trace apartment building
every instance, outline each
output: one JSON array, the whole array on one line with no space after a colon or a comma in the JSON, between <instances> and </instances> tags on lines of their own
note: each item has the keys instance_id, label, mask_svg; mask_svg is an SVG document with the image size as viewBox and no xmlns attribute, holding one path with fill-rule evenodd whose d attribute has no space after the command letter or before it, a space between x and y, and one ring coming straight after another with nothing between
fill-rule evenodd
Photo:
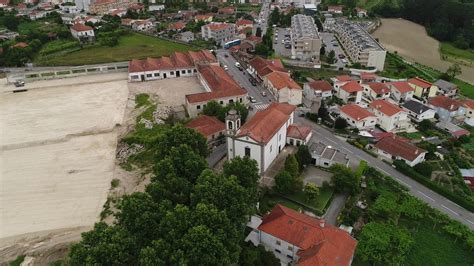
<instances>
[{"instance_id":1,"label":"apartment building","mask_svg":"<svg viewBox=\"0 0 474 266\"><path fill-rule=\"evenodd\" d=\"M212 23L205 25L204 24L201 28L202 38L206 40L213 39L214 39L216 43L222 44L229 41L233 40L235 38L237 31L236 25L231 23L227 23L223 22L225 23Z\"/></svg>"},{"instance_id":2,"label":"apartment building","mask_svg":"<svg viewBox=\"0 0 474 266\"><path fill-rule=\"evenodd\" d=\"M313 18L309 16L299 14L293 16L291 21L292 37L292 43L291 54L293 59L305 60L309 60L314 59L319 60L321 44L322 42Z\"/></svg>"},{"instance_id":3,"label":"apartment building","mask_svg":"<svg viewBox=\"0 0 474 266\"><path fill-rule=\"evenodd\" d=\"M382 71L384 68L386 53L385 49L361 26L359 24L343 20L336 23L334 27L334 30L343 46L347 54L353 62L357 62L366 67L375 67L378 71Z\"/></svg>"}]
</instances>

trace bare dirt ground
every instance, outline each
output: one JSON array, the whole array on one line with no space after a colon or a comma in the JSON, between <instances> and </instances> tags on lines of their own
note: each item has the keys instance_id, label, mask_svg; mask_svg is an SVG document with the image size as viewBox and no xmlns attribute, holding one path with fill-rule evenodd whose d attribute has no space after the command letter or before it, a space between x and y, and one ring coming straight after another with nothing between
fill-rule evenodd
<instances>
[{"instance_id":1,"label":"bare dirt ground","mask_svg":"<svg viewBox=\"0 0 474 266\"><path fill-rule=\"evenodd\" d=\"M439 50L439 42L428 35L424 27L420 25L404 19L382 19L382 25L373 33L374 37L379 39L380 43L389 51L397 51L398 54L406 58L442 71L446 71L448 67L453 63L442 60ZM463 73L458 77L474 85L474 69L466 66L461 66Z\"/></svg>"}]
</instances>

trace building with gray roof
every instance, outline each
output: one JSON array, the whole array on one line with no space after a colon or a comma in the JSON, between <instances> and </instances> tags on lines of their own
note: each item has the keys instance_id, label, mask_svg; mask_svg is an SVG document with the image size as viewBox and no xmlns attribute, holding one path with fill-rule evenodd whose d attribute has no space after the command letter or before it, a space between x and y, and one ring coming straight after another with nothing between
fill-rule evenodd
<instances>
[{"instance_id":1,"label":"building with gray roof","mask_svg":"<svg viewBox=\"0 0 474 266\"><path fill-rule=\"evenodd\" d=\"M319 35L318 30L312 17L300 14L292 16L291 23L292 43L291 54L293 59L306 60L304 61L313 60L319 60L321 45L321 39Z\"/></svg>"},{"instance_id":2,"label":"building with gray roof","mask_svg":"<svg viewBox=\"0 0 474 266\"><path fill-rule=\"evenodd\" d=\"M326 168L328 168L335 164L340 164L348 167L350 161L347 155L343 153L331 146L326 145L320 142L315 142L310 145L310 150L314 165Z\"/></svg>"}]
</instances>

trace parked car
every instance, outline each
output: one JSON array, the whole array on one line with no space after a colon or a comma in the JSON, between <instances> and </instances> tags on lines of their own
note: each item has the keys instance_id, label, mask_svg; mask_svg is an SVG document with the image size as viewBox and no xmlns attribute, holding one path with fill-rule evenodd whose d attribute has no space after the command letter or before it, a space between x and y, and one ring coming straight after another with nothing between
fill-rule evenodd
<instances>
[{"instance_id":1,"label":"parked car","mask_svg":"<svg viewBox=\"0 0 474 266\"><path fill-rule=\"evenodd\" d=\"M21 80L18 80L14 82L15 87L23 87L25 84L25 82Z\"/></svg>"},{"instance_id":2,"label":"parked car","mask_svg":"<svg viewBox=\"0 0 474 266\"><path fill-rule=\"evenodd\" d=\"M226 58L229 57L229 56L226 52L224 55Z\"/></svg>"},{"instance_id":3,"label":"parked car","mask_svg":"<svg viewBox=\"0 0 474 266\"><path fill-rule=\"evenodd\" d=\"M228 71L228 67L229 66L225 65L223 66L224 70Z\"/></svg>"},{"instance_id":4,"label":"parked car","mask_svg":"<svg viewBox=\"0 0 474 266\"><path fill-rule=\"evenodd\" d=\"M257 84L258 83L254 80L256 79L250 78L249 79L249 80L253 86L256 86Z\"/></svg>"},{"instance_id":5,"label":"parked car","mask_svg":"<svg viewBox=\"0 0 474 266\"><path fill-rule=\"evenodd\" d=\"M345 58L346 57L342 54L340 54L337 56L341 59Z\"/></svg>"},{"instance_id":6,"label":"parked car","mask_svg":"<svg viewBox=\"0 0 474 266\"><path fill-rule=\"evenodd\" d=\"M253 96L249 96L250 102L252 103L256 103L257 102L255 98Z\"/></svg>"},{"instance_id":7,"label":"parked car","mask_svg":"<svg viewBox=\"0 0 474 266\"><path fill-rule=\"evenodd\" d=\"M266 97L267 95L265 91L262 91L262 96Z\"/></svg>"}]
</instances>

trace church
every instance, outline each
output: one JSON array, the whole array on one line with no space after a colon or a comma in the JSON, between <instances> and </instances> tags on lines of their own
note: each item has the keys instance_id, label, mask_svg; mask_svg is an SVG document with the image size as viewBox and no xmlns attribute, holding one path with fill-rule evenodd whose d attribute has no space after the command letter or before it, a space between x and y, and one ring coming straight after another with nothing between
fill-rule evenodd
<instances>
[{"instance_id":1,"label":"church","mask_svg":"<svg viewBox=\"0 0 474 266\"><path fill-rule=\"evenodd\" d=\"M234 110L229 111L226 117L227 151L229 161L236 157L241 157L248 156L257 161L261 174L265 172L287 143L295 145L306 145L311 137L312 132L308 127L300 126L293 124L296 106L285 103L273 103L266 109L258 112L246 123L242 126L240 115ZM302 134L294 134L295 129ZM289 135L289 127L291 132L291 139Z\"/></svg>"}]
</instances>

